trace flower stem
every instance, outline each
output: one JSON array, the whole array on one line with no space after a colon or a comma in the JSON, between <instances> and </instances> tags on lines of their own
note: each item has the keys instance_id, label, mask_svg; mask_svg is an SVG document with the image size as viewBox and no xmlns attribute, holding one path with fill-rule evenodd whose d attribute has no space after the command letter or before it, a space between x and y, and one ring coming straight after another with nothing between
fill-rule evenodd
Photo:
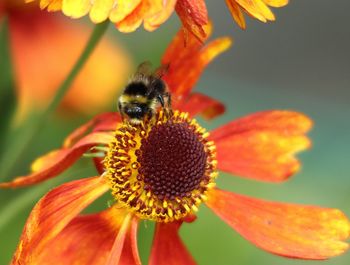
<instances>
[{"instance_id":1,"label":"flower stem","mask_svg":"<svg viewBox=\"0 0 350 265\"><path fill-rule=\"evenodd\" d=\"M96 47L99 42L106 31L110 22L108 20L104 22L96 25L82 53L66 78L57 90L56 94L47 107L35 120L32 124L29 130L23 137L24 138L20 140L20 144L17 144L16 148L9 149L8 154L4 157L7 157L1 161L1 176L7 177L12 171L14 167L20 160L25 151L31 144L35 137L39 131L45 124L49 119L55 111L72 84L78 74Z\"/></svg>"}]
</instances>

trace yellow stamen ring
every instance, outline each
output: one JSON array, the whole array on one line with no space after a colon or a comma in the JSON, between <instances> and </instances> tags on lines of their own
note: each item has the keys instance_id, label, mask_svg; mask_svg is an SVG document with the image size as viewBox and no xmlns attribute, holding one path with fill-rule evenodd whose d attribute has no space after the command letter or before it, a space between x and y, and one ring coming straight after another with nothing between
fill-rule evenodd
<instances>
[{"instance_id":1,"label":"yellow stamen ring","mask_svg":"<svg viewBox=\"0 0 350 265\"><path fill-rule=\"evenodd\" d=\"M138 125L132 125L124 122L116 131L114 141L110 144L109 151L105 160L106 175L109 181L112 190L112 194L118 202L128 208L140 218L163 222L169 222L181 219L197 210L200 203L206 199L206 194L209 189L215 186L215 180L217 176L216 167L217 166L215 144L206 138L210 135L193 119L189 119L188 114L176 111L170 118L161 111L154 117Z\"/></svg>"}]
</instances>

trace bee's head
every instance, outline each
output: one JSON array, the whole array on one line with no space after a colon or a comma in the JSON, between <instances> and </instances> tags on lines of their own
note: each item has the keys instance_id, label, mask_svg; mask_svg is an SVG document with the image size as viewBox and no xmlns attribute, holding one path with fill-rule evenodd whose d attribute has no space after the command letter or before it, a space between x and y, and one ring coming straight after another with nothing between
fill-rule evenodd
<instances>
[{"instance_id":1,"label":"bee's head","mask_svg":"<svg viewBox=\"0 0 350 265\"><path fill-rule=\"evenodd\" d=\"M139 122L149 113L149 109L147 105L145 104L133 103L129 103L131 104L126 104L123 109L124 113L128 116L130 121L139 121ZM132 122L135 123L137 122Z\"/></svg>"}]
</instances>

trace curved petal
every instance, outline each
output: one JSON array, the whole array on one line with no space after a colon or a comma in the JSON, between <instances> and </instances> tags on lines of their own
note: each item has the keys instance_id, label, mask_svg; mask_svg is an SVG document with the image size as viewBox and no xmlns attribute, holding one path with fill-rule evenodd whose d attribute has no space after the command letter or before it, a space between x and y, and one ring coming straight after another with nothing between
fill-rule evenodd
<instances>
[{"instance_id":1,"label":"curved petal","mask_svg":"<svg viewBox=\"0 0 350 265\"><path fill-rule=\"evenodd\" d=\"M244 29L246 28L246 24L243 13L240 8L238 4L237 4L235 0L226 0L226 3L233 18L239 26L240 28Z\"/></svg>"},{"instance_id":2,"label":"curved petal","mask_svg":"<svg viewBox=\"0 0 350 265\"><path fill-rule=\"evenodd\" d=\"M264 250L280 255L295 258L320 260L341 254L349 247L347 243L342 241L349 239L350 229L350 224L348 219L340 210L310 206L280 203L261 200L216 189L214 189L208 196L207 204L216 214L245 238Z\"/></svg>"},{"instance_id":3,"label":"curved petal","mask_svg":"<svg viewBox=\"0 0 350 265\"><path fill-rule=\"evenodd\" d=\"M310 140L303 134L309 130L312 124L311 120L304 115L296 112L284 111L267 111L254 114L229 123L213 131L209 138L216 143L218 164L218 168L223 171L258 180L277 182L285 180L300 169L300 163L294 156L294 154L306 149L310 146Z\"/></svg>"},{"instance_id":4,"label":"curved petal","mask_svg":"<svg viewBox=\"0 0 350 265\"><path fill-rule=\"evenodd\" d=\"M50 242L48 247L43 250L35 261L36 264L44 265L55 264L84 264L105 265L111 251L114 242L122 226L124 219L126 218L127 212L123 209L112 207L104 211L96 214L78 216L75 218Z\"/></svg>"},{"instance_id":5,"label":"curved petal","mask_svg":"<svg viewBox=\"0 0 350 265\"><path fill-rule=\"evenodd\" d=\"M199 42L195 37L191 35L187 36L183 28L177 32L177 33L168 46L162 57L162 65L168 65L172 64L176 61L179 63L190 58L193 54L197 54L203 46L203 43ZM212 25L208 24L204 29L207 37L205 41L209 38L212 32Z\"/></svg>"},{"instance_id":6,"label":"curved petal","mask_svg":"<svg viewBox=\"0 0 350 265\"><path fill-rule=\"evenodd\" d=\"M207 119L212 119L224 113L225 111L225 105L222 103L212 98L200 93L193 93L189 95L189 96L181 105L179 109L184 112L187 112L193 117L197 115L200 115Z\"/></svg>"},{"instance_id":7,"label":"curved petal","mask_svg":"<svg viewBox=\"0 0 350 265\"><path fill-rule=\"evenodd\" d=\"M139 220L135 218L134 217L131 221L130 227L127 232L124 243L124 245L121 256L120 260L120 264L123 265L141 265L141 261L139 256L137 242L137 233Z\"/></svg>"},{"instance_id":8,"label":"curved petal","mask_svg":"<svg viewBox=\"0 0 350 265\"><path fill-rule=\"evenodd\" d=\"M267 20L273 20L275 19L271 11L270 10L262 0L252 0L254 1L248 0L236 0L236 1L248 14L257 19L263 22L267 22Z\"/></svg>"},{"instance_id":9,"label":"curved petal","mask_svg":"<svg viewBox=\"0 0 350 265\"><path fill-rule=\"evenodd\" d=\"M94 3L91 8L89 15L92 22L96 23L100 23L108 19L109 15L115 4L115 0L94 0L93 3Z\"/></svg>"},{"instance_id":10,"label":"curved petal","mask_svg":"<svg viewBox=\"0 0 350 265\"><path fill-rule=\"evenodd\" d=\"M184 28L189 32L201 42L203 42L207 37L204 27L209 23L207 10L206 6L205 1L201 0L194 1L188 0L178 0L176 4L176 11L183 24Z\"/></svg>"},{"instance_id":11,"label":"curved petal","mask_svg":"<svg viewBox=\"0 0 350 265\"><path fill-rule=\"evenodd\" d=\"M114 131L121 120L119 113L113 112L109 112L107 113L103 113L96 116L95 117L76 129L69 135L66 138L63 145L66 148L71 146L74 144L79 140L85 135L91 131L95 132L104 131Z\"/></svg>"},{"instance_id":12,"label":"curved petal","mask_svg":"<svg viewBox=\"0 0 350 265\"><path fill-rule=\"evenodd\" d=\"M115 24L116 28L121 32L129 33L134 31L142 24L143 18L147 13L149 8L150 8L150 3L147 2L149 1L142 0L138 6L127 16L124 19L120 21Z\"/></svg>"},{"instance_id":13,"label":"curved petal","mask_svg":"<svg viewBox=\"0 0 350 265\"><path fill-rule=\"evenodd\" d=\"M127 215L124 220L117 236L115 240L109 257L105 264L106 265L113 265L117 264L126 265L141 265L141 263L138 252L137 245L137 234L138 220L134 217L131 221L131 215Z\"/></svg>"},{"instance_id":14,"label":"curved petal","mask_svg":"<svg viewBox=\"0 0 350 265\"><path fill-rule=\"evenodd\" d=\"M128 15L121 20L116 23L116 26L120 32L130 32L135 31L144 21L144 28L149 31L155 30L158 26L166 21L173 12L176 1L174 0L166 0L168 1L160 0L142 0L138 6Z\"/></svg>"},{"instance_id":15,"label":"curved petal","mask_svg":"<svg viewBox=\"0 0 350 265\"><path fill-rule=\"evenodd\" d=\"M0 183L0 188L12 188L26 186L34 184L51 178L56 176L62 172L69 167L77 160L88 150L92 147L98 145L103 144L107 146L114 136L110 133L95 132L88 135L83 138L70 148L64 148L57 150L51 152L44 156L37 159L32 165L32 174L25 176L17 177L12 181L4 183Z\"/></svg>"},{"instance_id":16,"label":"curved petal","mask_svg":"<svg viewBox=\"0 0 350 265\"><path fill-rule=\"evenodd\" d=\"M192 265L196 264L192 257L186 248L181 239L178 233L178 231L181 225L181 222L172 222L170 223L157 223L151 252L149 264L152 265L175 265L179 264L184 265Z\"/></svg>"},{"instance_id":17,"label":"curved petal","mask_svg":"<svg viewBox=\"0 0 350 265\"><path fill-rule=\"evenodd\" d=\"M185 49L184 46L185 34L181 29L167 49L162 59L162 65L169 65L168 71L166 73L163 77L172 93L174 100L174 104L187 97L198 80L202 72L209 63L217 56L226 50L231 46L231 40L225 37L217 39L204 46L195 42L195 40L190 36ZM206 30L211 31L210 26Z\"/></svg>"},{"instance_id":18,"label":"curved petal","mask_svg":"<svg viewBox=\"0 0 350 265\"><path fill-rule=\"evenodd\" d=\"M134 1L126 0L116 0L115 2L115 6L111 11L109 17L112 22L116 23L121 21L133 12L140 4L142 0L132 0Z\"/></svg>"},{"instance_id":19,"label":"curved petal","mask_svg":"<svg viewBox=\"0 0 350 265\"><path fill-rule=\"evenodd\" d=\"M95 177L75 181L64 184L54 189L45 195L36 205L32 211L26 223L17 249L13 259L12 264L20 265L21 264L39 264L34 262L46 248L50 249L50 241L56 237L71 221L77 215L92 202L108 190L110 188L104 182L103 178L99 177Z\"/></svg>"},{"instance_id":20,"label":"curved petal","mask_svg":"<svg viewBox=\"0 0 350 265\"><path fill-rule=\"evenodd\" d=\"M276 20L274 15L268 6L277 7L282 7L288 4L289 0L226 0L226 3L234 19L241 28L245 30L245 21L241 9L242 9L251 16L263 22L272 21Z\"/></svg>"},{"instance_id":21,"label":"curved petal","mask_svg":"<svg viewBox=\"0 0 350 265\"><path fill-rule=\"evenodd\" d=\"M161 0L163 1L158 1L158 5L159 4L161 8L160 9L157 13L145 18L144 21L144 28L149 31L153 31L156 29L168 19L172 14L175 8L175 3L176 5L177 0L167 0L165 1ZM152 1L153 4L157 1Z\"/></svg>"}]
</instances>

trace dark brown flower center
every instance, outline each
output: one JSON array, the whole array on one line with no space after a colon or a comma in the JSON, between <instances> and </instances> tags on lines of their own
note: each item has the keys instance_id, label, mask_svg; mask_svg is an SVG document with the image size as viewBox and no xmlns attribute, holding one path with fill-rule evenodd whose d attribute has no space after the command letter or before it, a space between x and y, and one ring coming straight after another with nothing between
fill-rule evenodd
<instances>
[{"instance_id":1,"label":"dark brown flower center","mask_svg":"<svg viewBox=\"0 0 350 265\"><path fill-rule=\"evenodd\" d=\"M177 197L188 197L193 190L199 188L199 185L205 176L205 171L207 160L207 154L205 151L203 143L199 140L198 135L188 128L188 124L184 123L177 123L169 122L165 124L158 125L152 129L147 138L142 140L141 150L138 154L138 160L141 166L139 172L144 176L145 190L150 190L161 200L165 198L173 200Z\"/></svg>"}]
</instances>

